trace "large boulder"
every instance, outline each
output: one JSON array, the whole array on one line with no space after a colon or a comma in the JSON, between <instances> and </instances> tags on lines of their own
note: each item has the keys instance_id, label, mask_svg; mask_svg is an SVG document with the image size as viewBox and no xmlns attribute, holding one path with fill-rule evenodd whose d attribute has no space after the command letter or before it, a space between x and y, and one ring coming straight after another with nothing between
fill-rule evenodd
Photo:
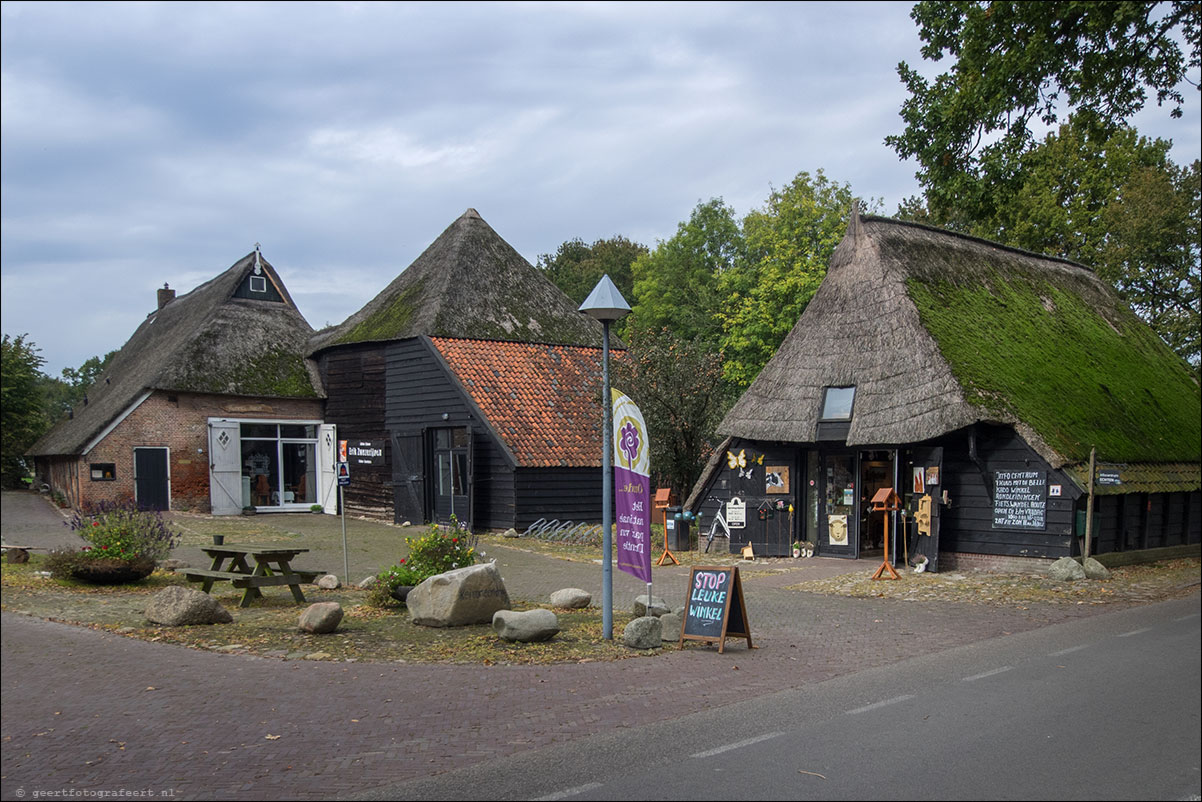
<instances>
[{"instance_id":1,"label":"large boulder","mask_svg":"<svg viewBox=\"0 0 1202 802\"><path fill-rule=\"evenodd\" d=\"M592 597L587 591L577 588L565 588L553 592L550 597L550 602L553 607L572 609L579 609L586 608L590 605Z\"/></svg>"},{"instance_id":2,"label":"large boulder","mask_svg":"<svg viewBox=\"0 0 1202 802\"><path fill-rule=\"evenodd\" d=\"M666 601L659 597L651 596L644 594L639 596L634 600L633 609L633 613L636 617L651 616L661 616L671 611L669 606Z\"/></svg>"},{"instance_id":3,"label":"large boulder","mask_svg":"<svg viewBox=\"0 0 1202 802\"><path fill-rule=\"evenodd\" d=\"M667 613L659 617L661 623L662 635L662 639L666 642L679 642L682 629L684 614L684 608Z\"/></svg>"},{"instance_id":4,"label":"large boulder","mask_svg":"<svg viewBox=\"0 0 1202 802\"><path fill-rule=\"evenodd\" d=\"M549 640L559 633L560 629L557 617L552 611L545 609L535 609L526 611L499 610L493 615L492 626L498 636L507 641L526 642L537 642Z\"/></svg>"},{"instance_id":5,"label":"large boulder","mask_svg":"<svg viewBox=\"0 0 1202 802\"><path fill-rule=\"evenodd\" d=\"M412 590L405 599L412 623L427 626L444 627L491 623L495 612L510 608L510 601L498 569L492 562L458 569L428 578Z\"/></svg>"},{"instance_id":6,"label":"large boulder","mask_svg":"<svg viewBox=\"0 0 1202 802\"><path fill-rule=\"evenodd\" d=\"M1071 557L1064 557L1055 561L1049 566L1047 574L1050 579L1061 581L1071 581L1084 580L1087 576L1081 564Z\"/></svg>"},{"instance_id":7,"label":"large boulder","mask_svg":"<svg viewBox=\"0 0 1202 802\"><path fill-rule=\"evenodd\" d=\"M1100 562L1092 557L1087 557L1082 562L1082 567L1088 579L1097 580L1109 579L1112 573Z\"/></svg>"},{"instance_id":8,"label":"large boulder","mask_svg":"<svg viewBox=\"0 0 1202 802\"><path fill-rule=\"evenodd\" d=\"M167 626L184 626L223 623L231 623L233 619L232 615L208 594L196 589L174 585L166 588L154 595L146 607L145 616L150 622Z\"/></svg>"},{"instance_id":9,"label":"large boulder","mask_svg":"<svg viewBox=\"0 0 1202 802\"><path fill-rule=\"evenodd\" d=\"M655 616L644 616L633 619L624 629L624 642L626 646L639 649L647 649L658 648L662 646L662 624L660 618Z\"/></svg>"},{"instance_id":10,"label":"large boulder","mask_svg":"<svg viewBox=\"0 0 1202 802\"><path fill-rule=\"evenodd\" d=\"M301 615L298 626L301 631L317 634L325 634L335 632L343 617L343 610L340 604L336 602L321 602L310 605Z\"/></svg>"}]
</instances>

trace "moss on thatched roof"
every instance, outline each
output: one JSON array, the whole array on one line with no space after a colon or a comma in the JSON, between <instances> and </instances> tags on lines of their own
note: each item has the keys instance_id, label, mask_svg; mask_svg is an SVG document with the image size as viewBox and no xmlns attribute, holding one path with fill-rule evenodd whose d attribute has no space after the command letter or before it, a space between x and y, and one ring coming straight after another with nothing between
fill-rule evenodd
<instances>
[{"instance_id":1,"label":"moss on thatched roof","mask_svg":"<svg viewBox=\"0 0 1202 802\"><path fill-rule=\"evenodd\" d=\"M496 233L473 209L468 210L439 236L409 267L399 274L382 292L340 325L319 332L311 339L310 354L332 347L367 342L383 342L423 335L588 346L601 345L601 324L578 312L575 304Z\"/></svg>"},{"instance_id":2,"label":"moss on thatched roof","mask_svg":"<svg viewBox=\"0 0 1202 802\"><path fill-rule=\"evenodd\" d=\"M305 349L313 330L298 311L273 267L260 257L259 266L280 293L280 301L258 301L235 297L235 293L256 264L253 251L221 274L151 313L114 357L88 393L88 404L75 408L73 417L60 422L28 451L34 455L76 455L143 394L156 390L277 398L320 398L322 390L305 358Z\"/></svg>"},{"instance_id":3,"label":"moss on thatched roof","mask_svg":"<svg viewBox=\"0 0 1202 802\"><path fill-rule=\"evenodd\" d=\"M847 234L834 253L826 279L779 350L720 425L719 433L751 439L814 443L823 387L857 386L848 445L918 443L980 422L1009 423L1054 467L1088 460L1091 446L1097 446L1100 459L1118 462L1197 462L1202 454L1202 394L1188 367L1086 267L934 228L887 219L854 215Z\"/></svg>"}]
</instances>

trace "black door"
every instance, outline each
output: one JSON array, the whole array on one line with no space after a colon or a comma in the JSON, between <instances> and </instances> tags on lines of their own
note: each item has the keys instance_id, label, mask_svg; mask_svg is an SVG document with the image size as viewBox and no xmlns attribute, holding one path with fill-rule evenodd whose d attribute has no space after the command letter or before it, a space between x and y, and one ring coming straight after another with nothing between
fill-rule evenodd
<instances>
[{"instance_id":1,"label":"black door","mask_svg":"<svg viewBox=\"0 0 1202 802\"><path fill-rule=\"evenodd\" d=\"M820 538L817 551L824 556L857 558L859 548L859 497L857 460L855 453L822 453L819 460L820 505L818 519Z\"/></svg>"},{"instance_id":2,"label":"black door","mask_svg":"<svg viewBox=\"0 0 1202 802\"><path fill-rule=\"evenodd\" d=\"M401 524L407 521L413 523L424 523L430 520L426 512L423 464L423 436L421 432L392 432L394 517L394 523Z\"/></svg>"},{"instance_id":3,"label":"black door","mask_svg":"<svg viewBox=\"0 0 1202 802\"><path fill-rule=\"evenodd\" d=\"M470 447L471 441L469 428L464 427L432 429L432 484L434 507L434 521L447 524L453 515L460 524L471 524L470 493L471 480Z\"/></svg>"},{"instance_id":4,"label":"black door","mask_svg":"<svg viewBox=\"0 0 1202 802\"><path fill-rule=\"evenodd\" d=\"M139 509L148 510L169 510L168 450L165 448L134 448L135 499Z\"/></svg>"}]
</instances>

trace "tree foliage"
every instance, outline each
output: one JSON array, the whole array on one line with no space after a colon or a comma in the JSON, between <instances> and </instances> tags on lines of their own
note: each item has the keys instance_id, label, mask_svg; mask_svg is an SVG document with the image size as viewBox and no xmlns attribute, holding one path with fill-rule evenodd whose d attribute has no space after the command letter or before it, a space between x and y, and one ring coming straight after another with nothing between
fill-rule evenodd
<instances>
[{"instance_id":1,"label":"tree foliage","mask_svg":"<svg viewBox=\"0 0 1202 802\"><path fill-rule=\"evenodd\" d=\"M1171 104L1171 116L1180 116L1185 99L1179 87L1190 69L1199 66L1200 5L1194 0L1166 2L1084 2L1080 0L1057 0L1046 2L918 2L912 12L924 43L922 57L936 63L948 55L956 60L950 70L929 81L904 62L897 69L910 94L900 110L906 127L902 134L885 138L902 158L916 158L928 203L937 219L954 220L960 211L972 219L991 216L992 186L1015 180L1016 157L1032 146L1034 124L1055 125L1066 110L1105 135L1145 106L1151 91L1158 105Z\"/></svg>"},{"instance_id":2,"label":"tree foliage","mask_svg":"<svg viewBox=\"0 0 1202 802\"><path fill-rule=\"evenodd\" d=\"M814 176L802 171L786 187L772 191L764 207L751 211L741 223L744 243L742 263L720 275L721 304L715 312L723 328L721 347L725 360L725 378L740 390L749 386L764 365L773 356L824 279L832 253L846 231L848 214L855 200L850 185L832 182L820 168ZM878 212L882 203L872 200L868 212Z\"/></svg>"},{"instance_id":3,"label":"tree foliage","mask_svg":"<svg viewBox=\"0 0 1202 802\"><path fill-rule=\"evenodd\" d=\"M730 403L730 396L722 379L722 359L702 340L684 340L667 329L651 329L634 326L627 332L628 350L613 363L613 385L635 400L646 421L651 448L651 465L659 483L673 488L682 499L686 496L700 475L705 459L715 446L713 432Z\"/></svg>"},{"instance_id":4,"label":"tree foliage","mask_svg":"<svg viewBox=\"0 0 1202 802\"><path fill-rule=\"evenodd\" d=\"M61 379L44 375L39 376L39 384L43 399L43 410L50 423L54 423L82 403L89 390L106 368L117 351L113 350L103 357L94 356L85 361L79 368L64 368L61 373Z\"/></svg>"},{"instance_id":5,"label":"tree foliage","mask_svg":"<svg viewBox=\"0 0 1202 802\"><path fill-rule=\"evenodd\" d=\"M27 473L24 455L26 451L49 426L44 414L38 383L41 367L44 363L38 348L23 335L12 337L4 333L0 347L0 393L2 421L0 425L0 479L5 487L16 487Z\"/></svg>"},{"instance_id":6,"label":"tree foliage","mask_svg":"<svg viewBox=\"0 0 1202 802\"><path fill-rule=\"evenodd\" d=\"M582 303L603 276L608 275L628 302L633 296L633 279L631 267L635 260L648 252L647 247L620 236L598 240L589 246L578 238L562 243L554 254L543 254L538 258L537 267L545 272L546 276L578 305Z\"/></svg>"}]
</instances>

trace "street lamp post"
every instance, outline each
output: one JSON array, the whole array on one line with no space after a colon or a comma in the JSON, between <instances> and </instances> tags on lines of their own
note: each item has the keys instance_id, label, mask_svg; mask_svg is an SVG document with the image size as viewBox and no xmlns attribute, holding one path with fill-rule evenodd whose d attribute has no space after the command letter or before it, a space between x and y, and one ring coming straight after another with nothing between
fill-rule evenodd
<instances>
[{"instance_id":1,"label":"street lamp post","mask_svg":"<svg viewBox=\"0 0 1202 802\"><path fill-rule=\"evenodd\" d=\"M622 318L632 310L608 275L604 275L577 310L600 321L603 325L602 374L602 525L603 535L602 578L603 638L611 641L613 637L612 541L613 513L613 479L611 467L612 432L612 408L609 378L609 323Z\"/></svg>"}]
</instances>

